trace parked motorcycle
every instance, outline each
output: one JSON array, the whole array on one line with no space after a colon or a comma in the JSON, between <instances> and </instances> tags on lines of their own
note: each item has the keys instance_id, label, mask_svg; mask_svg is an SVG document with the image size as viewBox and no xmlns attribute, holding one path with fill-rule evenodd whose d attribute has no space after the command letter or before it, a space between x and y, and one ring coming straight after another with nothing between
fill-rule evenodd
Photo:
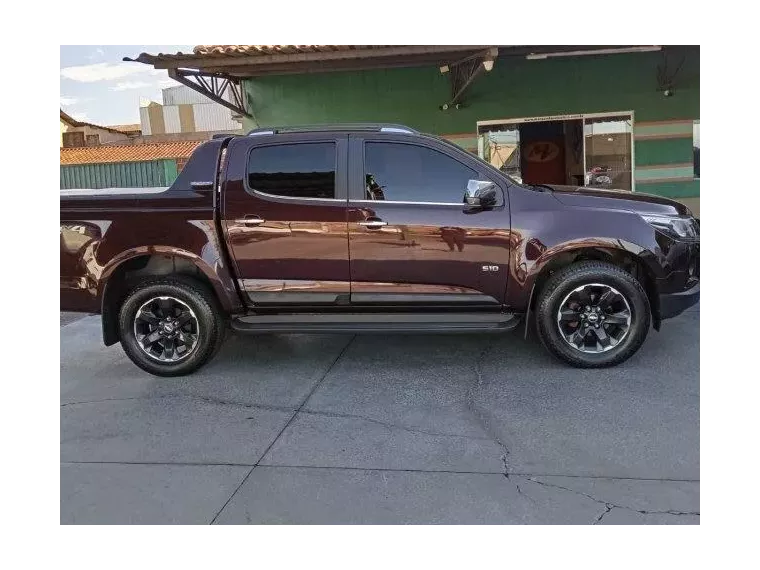
<instances>
[{"instance_id":1,"label":"parked motorcycle","mask_svg":"<svg viewBox=\"0 0 760 570\"><path fill-rule=\"evenodd\" d=\"M597 166L590 169L586 174L586 186L596 186L611 187L613 174L611 168L607 166Z\"/></svg>"}]
</instances>

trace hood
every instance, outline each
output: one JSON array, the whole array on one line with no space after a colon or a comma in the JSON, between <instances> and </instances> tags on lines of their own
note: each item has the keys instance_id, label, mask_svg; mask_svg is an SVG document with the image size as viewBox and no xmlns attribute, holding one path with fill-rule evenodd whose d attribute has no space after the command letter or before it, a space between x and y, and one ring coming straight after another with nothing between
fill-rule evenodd
<instances>
[{"instance_id":1,"label":"hood","mask_svg":"<svg viewBox=\"0 0 760 570\"><path fill-rule=\"evenodd\" d=\"M692 215L691 211L684 205L674 200L659 196L621 190L610 190L584 187L553 185L548 185L554 192L555 198L564 204L572 206L622 210L626 210L642 214L678 215L687 216Z\"/></svg>"}]
</instances>

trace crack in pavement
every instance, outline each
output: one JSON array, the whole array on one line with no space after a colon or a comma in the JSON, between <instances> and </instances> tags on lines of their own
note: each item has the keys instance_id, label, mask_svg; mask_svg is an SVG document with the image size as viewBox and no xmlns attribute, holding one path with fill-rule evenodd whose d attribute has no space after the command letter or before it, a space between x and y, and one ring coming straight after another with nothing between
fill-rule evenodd
<instances>
[{"instance_id":1,"label":"crack in pavement","mask_svg":"<svg viewBox=\"0 0 760 570\"><path fill-rule=\"evenodd\" d=\"M97 400L68 402L60 404L61 408L72 406L103 403L107 402L134 401L144 400L146 401L166 399L184 399L225 406L231 406L247 408L252 408L292 413L296 408L292 407L250 403L226 400L209 397L187 394L167 394L165 395L118 398L105 398Z\"/></svg>"},{"instance_id":2,"label":"crack in pavement","mask_svg":"<svg viewBox=\"0 0 760 570\"><path fill-rule=\"evenodd\" d=\"M514 485L519 495L535 503L535 501L523 492L517 480L511 478L511 470L509 464L510 448L501 440L491 422L478 407L475 403L475 393L483 386L483 376L481 368L481 363L484 359L486 355L495 345L497 341L492 341L485 346L477 356L474 365L476 380L474 386L471 386L466 395L465 404L467 408L478 421L486 435L502 449L503 453L500 458L504 466L503 476Z\"/></svg>"},{"instance_id":3,"label":"crack in pavement","mask_svg":"<svg viewBox=\"0 0 760 570\"><path fill-rule=\"evenodd\" d=\"M604 517L605 516L614 508L616 508L612 505L606 502L605 506L605 510L597 517L593 523L593 525L595 525L599 524Z\"/></svg>"},{"instance_id":4,"label":"crack in pavement","mask_svg":"<svg viewBox=\"0 0 760 570\"><path fill-rule=\"evenodd\" d=\"M674 510L658 511L640 510L630 507L602 500L582 492L558 485L544 482L529 476L519 475L511 472L509 462L510 450L497 434L491 422L475 404L475 393L483 386L483 375L481 369L481 362L494 345L493 341L485 347L476 358L475 365L476 382L468 391L466 398L466 407L480 423L483 430L504 451L501 457L504 467L503 474L508 481L514 485L519 495L535 503L535 500L523 491L517 480L519 478L523 478L540 485L547 487L552 487L583 496L599 504L604 505L605 509L595 520L593 524L598 524L612 509L617 508L634 512L645 515L664 514L679 516L690 515L699 516L700 512L678 511Z\"/></svg>"},{"instance_id":5,"label":"crack in pavement","mask_svg":"<svg viewBox=\"0 0 760 570\"><path fill-rule=\"evenodd\" d=\"M168 394L153 396L118 398L107 398L95 400L68 402L60 404L61 408L72 406L103 403L108 402L172 399L184 399L204 402L217 405L259 409L292 413L298 408L291 407L241 402L188 394ZM411 426L382 421L372 417L355 414L348 414L310 409L312 410L301 410L301 414L340 418L355 419L372 423L391 428L397 428L408 432L440 437L458 438L483 441L492 441L491 437L486 437L431 431Z\"/></svg>"},{"instance_id":6,"label":"crack in pavement","mask_svg":"<svg viewBox=\"0 0 760 570\"><path fill-rule=\"evenodd\" d=\"M353 335L330 364L305 397L300 404L294 411L283 427L248 472L241 482L211 520L209 524L214 524L217 519L232 500L237 493L243 486L256 468L261 462L304 407L308 401L316 391L337 363L343 356L357 336Z\"/></svg>"},{"instance_id":7,"label":"crack in pavement","mask_svg":"<svg viewBox=\"0 0 760 570\"><path fill-rule=\"evenodd\" d=\"M387 422L370 417L354 414L348 414L306 409L308 410L301 410L301 414L322 416L336 418L356 419L369 422L389 428L395 428L412 433L418 433L438 437L460 438L464 439L486 441L493 441L490 437L475 436L431 431L426 430L415 427Z\"/></svg>"},{"instance_id":8,"label":"crack in pavement","mask_svg":"<svg viewBox=\"0 0 760 570\"><path fill-rule=\"evenodd\" d=\"M440 474L438 473L492 476L504 476L504 471L474 471L450 469L389 468L350 466L326 466L314 465L280 464L273 463L261 467L276 469L308 469L392 472L404 472L430 474ZM111 464L134 465L164 465L169 466L173 465L206 466L237 466L252 467L255 463L236 463L201 461L197 462L179 461L117 461L99 460L95 461L79 460L61 460L60 464ZM511 477L519 477L523 479L529 479L533 477L554 477L592 479L600 478L614 481L681 482L695 483L699 481L606 476L602 477L594 477L548 473L533 473L511 472ZM664 514L696 514L674 511Z\"/></svg>"},{"instance_id":9,"label":"crack in pavement","mask_svg":"<svg viewBox=\"0 0 760 570\"><path fill-rule=\"evenodd\" d=\"M593 496L583 492L563 486L541 481L533 477L522 477L534 483L547 487L559 489L585 497L599 504L604 505L606 510L595 520L594 524L598 524L606 514L614 508L626 510L644 515L666 514L676 516L700 516L700 511L688 511L666 510L661 511L645 510L641 510L631 507L599 499Z\"/></svg>"},{"instance_id":10,"label":"crack in pavement","mask_svg":"<svg viewBox=\"0 0 760 570\"><path fill-rule=\"evenodd\" d=\"M79 401L61 403L60 408L71 406L90 404L101 403L113 401L128 401L144 399L150 399L152 398L133 397L128 398L106 398L97 400Z\"/></svg>"}]
</instances>

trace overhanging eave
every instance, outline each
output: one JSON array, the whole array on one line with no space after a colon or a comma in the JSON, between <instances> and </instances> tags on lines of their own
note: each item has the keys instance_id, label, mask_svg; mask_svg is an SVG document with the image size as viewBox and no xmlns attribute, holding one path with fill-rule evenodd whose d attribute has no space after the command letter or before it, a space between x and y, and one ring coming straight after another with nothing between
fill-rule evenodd
<instances>
[{"instance_id":1,"label":"overhanging eave","mask_svg":"<svg viewBox=\"0 0 760 570\"><path fill-rule=\"evenodd\" d=\"M464 46L300 45L221 45L217 46L197 46L192 53L162 54L153 55L144 53L133 59L127 57L123 60L144 63L158 69L166 69L170 77L208 97L212 100L246 116L252 116L245 109L241 83L243 79L272 75L319 73L338 71L355 71L390 68L434 66L448 74L451 87L450 99L440 106L445 109L452 105L458 106L471 84L483 73L491 70L498 54L500 60L512 57L531 59L540 59L659 50L662 46L475 46ZM234 89L232 101L223 98L224 89Z\"/></svg>"}]
</instances>

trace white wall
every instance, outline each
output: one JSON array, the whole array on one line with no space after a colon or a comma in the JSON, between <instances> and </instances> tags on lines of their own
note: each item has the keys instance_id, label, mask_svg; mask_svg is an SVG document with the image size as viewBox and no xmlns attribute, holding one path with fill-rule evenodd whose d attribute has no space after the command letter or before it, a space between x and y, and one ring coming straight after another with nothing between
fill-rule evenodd
<instances>
[{"instance_id":1,"label":"white wall","mask_svg":"<svg viewBox=\"0 0 760 570\"><path fill-rule=\"evenodd\" d=\"M184 85L167 88L162 90L163 105L198 104L206 104L213 103L211 99ZM231 102L231 97L229 93L225 91L224 99Z\"/></svg>"},{"instance_id":2,"label":"white wall","mask_svg":"<svg viewBox=\"0 0 760 570\"><path fill-rule=\"evenodd\" d=\"M210 104L197 104L193 105L193 110L195 126L195 131L212 131L237 130L241 128L241 124L231 119L231 110L218 104L212 103Z\"/></svg>"},{"instance_id":3,"label":"white wall","mask_svg":"<svg viewBox=\"0 0 760 570\"><path fill-rule=\"evenodd\" d=\"M241 123L233 120L231 110L184 86L163 89L164 105L161 106L165 129L164 133L159 132L150 125L148 107L140 107L140 118L143 136L178 133L182 132L179 105L191 105L195 127L193 132L236 131L241 130Z\"/></svg>"},{"instance_id":4,"label":"white wall","mask_svg":"<svg viewBox=\"0 0 760 570\"><path fill-rule=\"evenodd\" d=\"M163 114L165 126L165 133L177 133L182 131L181 127L179 110L179 106L175 105L163 106Z\"/></svg>"},{"instance_id":5,"label":"white wall","mask_svg":"<svg viewBox=\"0 0 760 570\"><path fill-rule=\"evenodd\" d=\"M140 107L139 111L140 115L141 131L143 136L147 136L152 134L151 129L148 112L148 107Z\"/></svg>"}]
</instances>

